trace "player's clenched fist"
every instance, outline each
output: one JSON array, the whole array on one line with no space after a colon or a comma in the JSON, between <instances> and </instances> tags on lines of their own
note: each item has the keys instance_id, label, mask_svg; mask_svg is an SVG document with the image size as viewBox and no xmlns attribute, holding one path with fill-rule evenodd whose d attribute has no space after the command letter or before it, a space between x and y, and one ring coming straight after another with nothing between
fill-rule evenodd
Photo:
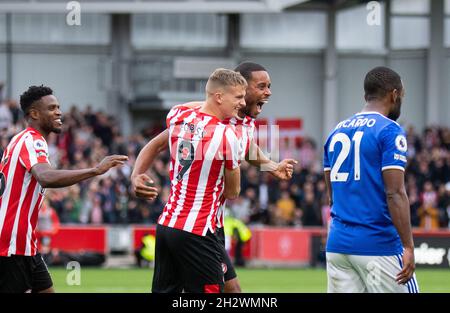
<instances>
[{"instance_id":1,"label":"player's clenched fist","mask_svg":"<svg viewBox=\"0 0 450 313\"><path fill-rule=\"evenodd\" d=\"M122 155L109 155L111 156L106 156L96 167L96 175L100 175L106 172L111 168L119 165L123 165L125 161L126 161L128 160L128 156Z\"/></svg>"},{"instance_id":2,"label":"player's clenched fist","mask_svg":"<svg viewBox=\"0 0 450 313\"><path fill-rule=\"evenodd\" d=\"M272 172L271 173L276 177L281 180L288 180L292 178L293 171L294 167L294 165L298 163L296 160L292 159L285 159L278 163L277 165L277 169Z\"/></svg>"},{"instance_id":3,"label":"player's clenched fist","mask_svg":"<svg viewBox=\"0 0 450 313\"><path fill-rule=\"evenodd\" d=\"M134 176L131 179L133 193L137 196L135 197L151 200L155 199L158 195L158 191L156 187L152 187L153 182L151 178L145 174L141 174Z\"/></svg>"}]
</instances>

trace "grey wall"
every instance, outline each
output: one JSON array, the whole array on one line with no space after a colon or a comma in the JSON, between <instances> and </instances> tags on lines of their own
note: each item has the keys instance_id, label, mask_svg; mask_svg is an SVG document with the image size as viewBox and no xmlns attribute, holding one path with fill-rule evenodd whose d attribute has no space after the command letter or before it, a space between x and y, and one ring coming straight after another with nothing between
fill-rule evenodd
<instances>
[{"instance_id":1,"label":"grey wall","mask_svg":"<svg viewBox=\"0 0 450 313\"><path fill-rule=\"evenodd\" d=\"M7 73L5 72L7 71L6 66L6 54L4 53L0 53L0 81L1 81L5 82Z\"/></svg>"},{"instance_id":2,"label":"grey wall","mask_svg":"<svg viewBox=\"0 0 450 313\"><path fill-rule=\"evenodd\" d=\"M426 59L423 57L400 57L390 59L390 66L400 74L405 87L405 96L402 107L402 112L399 120L400 124L407 126L412 125L415 129L420 131L425 127L426 120L425 116L426 112L425 105L426 107L426 78L427 74L426 69Z\"/></svg>"},{"instance_id":3,"label":"grey wall","mask_svg":"<svg viewBox=\"0 0 450 313\"><path fill-rule=\"evenodd\" d=\"M320 146L322 138L322 125L321 127L322 115L323 63L321 55L313 56L301 55L303 56L264 56L246 55L244 59L253 61L263 65L270 73L272 84L272 94L270 102L264 107L261 117L270 118L281 118L298 117L303 119L303 122L305 135L313 137Z\"/></svg>"},{"instance_id":4,"label":"grey wall","mask_svg":"<svg viewBox=\"0 0 450 313\"><path fill-rule=\"evenodd\" d=\"M403 101L402 112L399 122L405 126L412 125L418 130L422 130L425 124L426 84L426 59L422 56L415 57L407 56L397 56L389 59L389 65L401 75L403 82L405 86L406 94ZM364 98L363 81L366 73L372 68L376 66L385 65L385 60L382 56L364 57L358 57L350 55L340 55L338 63L338 116L339 120L344 119L359 111L365 103Z\"/></svg>"},{"instance_id":5,"label":"grey wall","mask_svg":"<svg viewBox=\"0 0 450 313\"><path fill-rule=\"evenodd\" d=\"M101 109L106 110L108 101L107 96L107 91L101 89L102 78L102 74L99 70L99 65L101 61L101 56L92 54L62 54L14 53L13 58L13 97L18 99L21 93L29 86L35 84L42 84L50 86L54 91L58 98L63 111L68 110L72 104L76 104L82 108L87 104L91 104L96 109Z\"/></svg>"},{"instance_id":6,"label":"grey wall","mask_svg":"<svg viewBox=\"0 0 450 313\"><path fill-rule=\"evenodd\" d=\"M447 57L444 66L445 71L444 69L445 75L444 73L443 90L443 96L441 105L442 111L442 113L440 123L443 125L447 125L445 126L450 127L450 57Z\"/></svg>"},{"instance_id":7,"label":"grey wall","mask_svg":"<svg viewBox=\"0 0 450 313\"><path fill-rule=\"evenodd\" d=\"M338 93L338 121L345 119L361 110L365 102L363 84L364 78L367 72L374 67L384 65L384 58L380 56L370 56L362 57L351 55L341 55L338 59L337 77Z\"/></svg>"}]
</instances>

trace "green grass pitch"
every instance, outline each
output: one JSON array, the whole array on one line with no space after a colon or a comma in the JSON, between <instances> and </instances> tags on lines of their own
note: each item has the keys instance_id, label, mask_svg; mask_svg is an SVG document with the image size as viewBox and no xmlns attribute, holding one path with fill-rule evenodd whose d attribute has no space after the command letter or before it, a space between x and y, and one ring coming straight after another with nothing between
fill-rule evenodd
<instances>
[{"instance_id":1,"label":"green grass pitch","mask_svg":"<svg viewBox=\"0 0 450 313\"><path fill-rule=\"evenodd\" d=\"M71 279L70 271L63 268L51 268L49 269L53 279L56 292L65 293L143 293L150 292L153 272L151 269L117 269L81 268L81 276L80 285L68 285L67 278ZM299 269L243 269L237 269L238 276L244 292L267 293L277 292L286 293L321 293L326 292L326 273L324 269L311 269L307 268ZM450 292L450 269L417 269L416 274L421 292L432 293Z\"/></svg>"}]
</instances>

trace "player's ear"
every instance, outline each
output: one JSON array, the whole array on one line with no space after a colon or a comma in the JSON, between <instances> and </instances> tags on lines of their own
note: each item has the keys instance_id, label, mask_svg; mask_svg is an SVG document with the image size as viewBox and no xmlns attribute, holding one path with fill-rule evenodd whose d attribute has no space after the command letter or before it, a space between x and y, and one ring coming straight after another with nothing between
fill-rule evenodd
<instances>
[{"instance_id":1,"label":"player's ear","mask_svg":"<svg viewBox=\"0 0 450 313\"><path fill-rule=\"evenodd\" d=\"M397 98L400 96L398 89L394 89L391 93L391 97L392 103L396 103Z\"/></svg>"},{"instance_id":2,"label":"player's ear","mask_svg":"<svg viewBox=\"0 0 450 313\"><path fill-rule=\"evenodd\" d=\"M223 93L219 90L215 92L214 95L215 99L218 104L222 104L223 100Z\"/></svg>"},{"instance_id":3,"label":"player's ear","mask_svg":"<svg viewBox=\"0 0 450 313\"><path fill-rule=\"evenodd\" d=\"M34 106L33 106L29 109L29 113L28 113L31 118L31 119L36 120L38 120L40 115L40 113L38 109Z\"/></svg>"}]
</instances>

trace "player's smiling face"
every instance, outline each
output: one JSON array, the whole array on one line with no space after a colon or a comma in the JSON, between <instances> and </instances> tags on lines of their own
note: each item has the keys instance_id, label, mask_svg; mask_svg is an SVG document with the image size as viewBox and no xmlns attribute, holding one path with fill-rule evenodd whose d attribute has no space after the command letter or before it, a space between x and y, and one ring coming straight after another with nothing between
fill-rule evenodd
<instances>
[{"instance_id":1,"label":"player's smiling face","mask_svg":"<svg viewBox=\"0 0 450 313\"><path fill-rule=\"evenodd\" d=\"M245 98L246 90L244 86L237 85L239 86L227 87L225 92L223 93L222 100L223 98L221 108L224 118L236 117L239 111L243 109L246 105Z\"/></svg>"},{"instance_id":2,"label":"player's smiling face","mask_svg":"<svg viewBox=\"0 0 450 313\"><path fill-rule=\"evenodd\" d=\"M62 122L62 116L59 103L56 97L52 95L48 95L41 98L37 107L39 114L39 122L41 129L48 133L52 132L59 133L61 132Z\"/></svg>"},{"instance_id":3,"label":"player's smiling face","mask_svg":"<svg viewBox=\"0 0 450 313\"><path fill-rule=\"evenodd\" d=\"M252 118L256 118L261 113L263 105L268 102L271 95L271 81L268 72L264 71L255 71L251 73L251 77L248 82L247 93L245 98L246 106L240 112Z\"/></svg>"}]
</instances>

